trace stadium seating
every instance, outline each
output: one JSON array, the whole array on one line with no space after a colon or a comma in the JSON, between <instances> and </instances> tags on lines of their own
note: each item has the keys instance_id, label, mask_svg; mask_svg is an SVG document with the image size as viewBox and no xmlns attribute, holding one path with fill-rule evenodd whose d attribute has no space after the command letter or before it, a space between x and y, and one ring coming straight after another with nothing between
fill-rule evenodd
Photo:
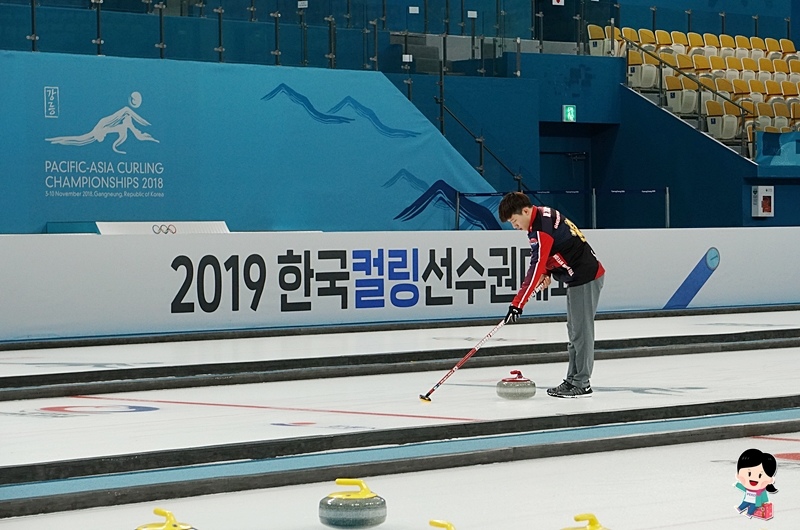
<instances>
[{"instance_id":1,"label":"stadium seating","mask_svg":"<svg viewBox=\"0 0 800 530\"><path fill-rule=\"evenodd\" d=\"M664 109L684 118L698 118L711 137L730 144L738 139L753 141L754 131L783 132L800 129L800 57L792 40L705 33L641 29L625 27L617 29L621 43L612 50L609 45L600 43L604 36L607 42L611 31L607 26L604 34L597 25L589 31L591 55L614 54L614 50L624 50L627 58L629 87L646 92L662 88ZM651 53L643 52L635 47L640 46ZM628 46L624 39L635 44Z\"/></svg>"}]
</instances>

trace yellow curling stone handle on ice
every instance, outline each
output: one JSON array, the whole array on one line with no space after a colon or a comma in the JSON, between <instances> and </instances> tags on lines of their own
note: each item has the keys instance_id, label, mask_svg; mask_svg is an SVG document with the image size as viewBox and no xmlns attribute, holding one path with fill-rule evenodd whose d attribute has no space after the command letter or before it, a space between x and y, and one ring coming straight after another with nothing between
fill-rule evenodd
<instances>
[{"instance_id":1,"label":"yellow curling stone handle on ice","mask_svg":"<svg viewBox=\"0 0 800 530\"><path fill-rule=\"evenodd\" d=\"M447 530L455 530L455 527L450 523L445 521L437 520L430 520L429 522L430 526L434 527L443 528Z\"/></svg>"},{"instance_id":2,"label":"yellow curling stone handle on ice","mask_svg":"<svg viewBox=\"0 0 800 530\"><path fill-rule=\"evenodd\" d=\"M335 492L328 495L328 497L342 499L365 499L377 497L377 495L369 489L363 480L359 479L344 478L336 479L336 484L342 486L355 486L359 487L359 491L349 491Z\"/></svg>"},{"instance_id":3,"label":"yellow curling stone handle on ice","mask_svg":"<svg viewBox=\"0 0 800 530\"><path fill-rule=\"evenodd\" d=\"M162 523L151 523L139 526L136 530L195 530L193 526L189 524L177 522L172 512L156 507L153 514L161 516L166 518L166 521Z\"/></svg>"},{"instance_id":4,"label":"yellow curling stone handle on ice","mask_svg":"<svg viewBox=\"0 0 800 530\"><path fill-rule=\"evenodd\" d=\"M610 530L598 523L598 520L594 514L585 513L573 516L575 521L588 521L588 525L580 527L572 527L561 529L564 530Z\"/></svg>"}]
</instances>

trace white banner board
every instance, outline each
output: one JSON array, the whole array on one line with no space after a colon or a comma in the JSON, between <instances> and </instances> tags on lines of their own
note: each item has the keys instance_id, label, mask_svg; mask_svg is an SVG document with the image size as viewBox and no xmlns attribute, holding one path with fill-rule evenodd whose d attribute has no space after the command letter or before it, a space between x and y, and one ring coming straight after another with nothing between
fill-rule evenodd
<instances>
[{"instance_id":1,"label":"white banner board","mask_svg":"<svg viewBox=\"0 0 800 530\"><path fill-rule=\"evenodd\" d=\"M513 231L470 231L466 232L391 232L335 233L311 232L139 235L56 234L0 236L1 287L4 301L0 316L0 340L15 340L368 323L502 317L526 270L530 250L524 233ZM800 274L794 264L800 262L800 229L791 227L669 230L588 230L584 232L607 271L599 311L613 311L798 303L800 299ZM564 286L556 284L525 308L525 315L564 313Z\"/></svg>"}]
</instances>

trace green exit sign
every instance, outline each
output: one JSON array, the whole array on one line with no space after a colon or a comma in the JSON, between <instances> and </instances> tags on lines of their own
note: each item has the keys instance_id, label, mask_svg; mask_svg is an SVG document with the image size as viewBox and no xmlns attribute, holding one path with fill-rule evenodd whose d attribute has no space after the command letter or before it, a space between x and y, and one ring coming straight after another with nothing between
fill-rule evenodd
<instances>
[{"instance_id":1,"label":"green exit sign","mask_svg":"<svg viewBox=\"0 0 800 530\"><path fill-rule=\"evenodd\" d=\"M562 105L562 122L576 122L576 105Z\"/></svg>"}]
</instances>

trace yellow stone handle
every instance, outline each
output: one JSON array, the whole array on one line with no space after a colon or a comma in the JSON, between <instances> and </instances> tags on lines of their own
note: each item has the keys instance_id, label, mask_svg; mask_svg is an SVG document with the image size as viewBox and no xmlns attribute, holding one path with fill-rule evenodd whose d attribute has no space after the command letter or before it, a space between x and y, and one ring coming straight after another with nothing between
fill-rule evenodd
<instances>
[{"instance_id":1,"label":"yellow stone handle","mask_svg":"<svg viewBox=\"0 0 800 530\"><path fill-rule=\"evenodd\" d=\"M336 498L347 498L364 499L378 496L368 488L363 480L359 479L345 478L340 478L336 480L336 484L342 486L355 486L359 488L359 491L349 491L335 492L329 495L329 497Z\"/></svg>"},{"instance_id":2,"label":"yellow stone handle","mask_svg":"<svg viewBox=\"0 0 800 530\"><path fill-rule=\"evenodd\" d=\"M437 520L430 520L429 522L430 526L441 528L445 528L447 530L455 530L455 527L450 523L445 521Z\"/></svg>"},{"instance_id":3,"label":"yellow stone handle","mask_svg":"<svg viewBox=\"0 0 800 530\"><path fill-rule=\"evenodd\" d=\"M587 521L588 525L585 527L573 527L565 530L607 530L599 522L595 515L590 513L585 513L573 516L575 521Z\"/></svg>"}]
</instances>

